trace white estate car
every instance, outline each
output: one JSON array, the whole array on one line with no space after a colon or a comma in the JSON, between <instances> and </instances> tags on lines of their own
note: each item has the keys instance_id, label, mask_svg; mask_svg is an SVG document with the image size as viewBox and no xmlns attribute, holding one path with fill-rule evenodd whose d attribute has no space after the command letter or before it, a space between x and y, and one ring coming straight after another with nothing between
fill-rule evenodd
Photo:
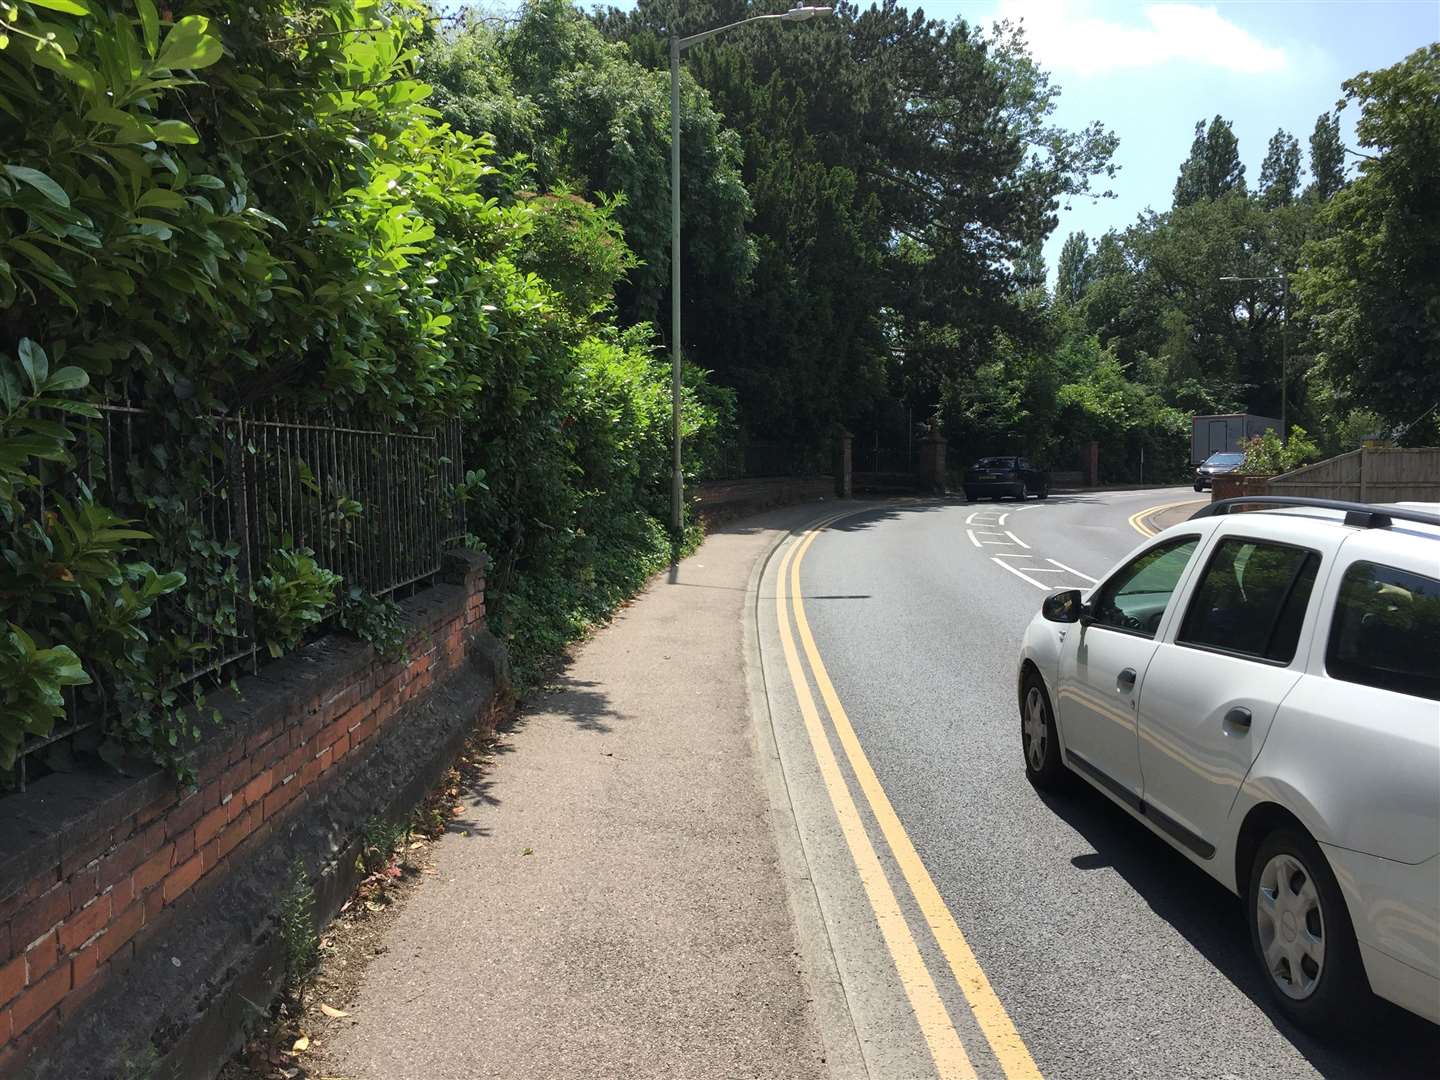
<instances>
[{"instance_id":1,"label":"white estate car","mask_svg":"<svg viewBox=\"0 0 1440 1080\"><path fill-rule=\"evenodd\" d=\"M1368 987L1382 997L1440 1024L1440 505L1377 506L1308 500L1248 499L1287 507L1235 514L1233 502L1219 502L1148 540L1093 589L1052 594L1026 632L1019 675L1022 742L1028 776L1039 787L1053 787L1077 773L1244 900L1253 944L1281 1010L1309 1028L1352 1021Z\"/></svg>"}]
</instances>

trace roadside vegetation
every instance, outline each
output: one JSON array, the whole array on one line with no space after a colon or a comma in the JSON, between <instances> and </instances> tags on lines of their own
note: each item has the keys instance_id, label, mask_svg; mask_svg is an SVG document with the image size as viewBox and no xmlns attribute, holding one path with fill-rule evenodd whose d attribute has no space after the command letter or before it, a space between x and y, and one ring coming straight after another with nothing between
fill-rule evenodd
<instances>
[{"instance_id":1,"label":"roadside vegetation","mask_svg":"<svg viewBox=\"0 0 1440 1080\"><path fill-rule=\"evenodd\" d=\"M243 584L236 576L237 551L217 542L206 502L226 453L224 419L243 409L284 406L345 427L416 433L459 422L468 474L446 497L463 501L470 542L490 555L494 622L510 634L522 673L632 591L672 553L665 529L669 371L648 325L616 321L613 290L636 263L615 216L618 203L536 188L526 159L496 155L490 138L447 127L426 104L432 89L416 76L437 22L427 9L407 2L202 3L163 12L150 1L38 0L8 5L0 49L0 517L0 777L27 736L45 736L64 715L67 688L83 711L106 716L92 748L118 764L131 752L175 764L198 733L202 681L181 682L239 638L241 613L252 611L260 645L273 657L292 649L330 615L383 647L394 640L393 604L359 594L313 551L288 545L251 554L257 572ZM732 420L732 396L694 367L686 375L693 468ZM312 498L341 537L363 531L368 508L312 480ZM116 404L142 411L148 437L121 455L105 439Z\"/></svg>"},{"instance_id":2,"label":"roadside vegetation","mask_svg":"<svg viewBox=\"0 0 1440 1080\"><path fill-rule=\"evenodd\" d=\"M529 0L512 12L439 15L413 0L206 0L166 9L149 0L0 0L0 740L0 778L28 737L47 735L72 707L106 718L89 748L118 764L131 753L177 766L199 730L205 670L220 675L245 623L263 655L280 656L331 624L390 650L399 639L394 602L343 573L336 551L285 540L250 553L212 529L217 474L256 449L226 444L231 417L277 409L355 428L417 435L459 426L465 475L441 494L462 507L465 541L489 554L492 623L510 643L522 684L689 542L666 532L669 390L664 335L669 304L668 31L694 32L753 13L741 0L652 1L588 16L566 0ZM1342 106L1360 108L1359 149L1342 146L1336 113L1321 115L1309 140L1307 180L1297 139L1277 131L1256 181L1248 181L1231 128L1220 116L1199 125L1169 206L1101 238L1069 237L1051 290L1039 253L1062 201L1104 196L1116 143L1101 121L1074 132L1052 122L1059 90L1030 59L1020 27L941 23L890 1L786 29L746 29L688 52L682 85L687 469L691 480L736 469L737 446L770 443L795 470L819 463L840 426L898 449L923 421L947 431L954 455L1010 450L1061 460L1093 438L1109 478L1130 478L1142 452L1154 479L1182 470L1189 413L1237 409L1276 414L1287 335L1291 415L1327 453L1377 431L1424 443L1440 432L1440 202L1440 46L1344 84ZM340 547L363 534L374 508L301 469L299 487ZM146 436L117 450L111 428L140 416Z\"/></svg>"},{"instance_id":3,"label":"roadside vegetation","mask_svg":"<svg viewBox=\"0 0 1440 1080\"><path fill-rule=\"evenodd\" d=\"M756 254L751 290L736 302L708 274L699 239L686 255L687 295L706 299L691 313L694 355L737 391L743 424L760 437L803 441L839 423L858 433L857 450L905 447L911 420L938 421L957 461L986 452L1025 452L1073 468L1078 450L1095 439L1107 479L1135 480L1143 451L1147 479L1174 479L1188 472L1189 417L1195 413L1244 411L1278 417L1288 368L1288 419L1306 429L1322 455L1348 450L1372 434L1419 446L1440 439L1440 174L1440 45L1423 48L1392 67L1348 79L1308 134L1277 131L1264 149L1239 146L1226 117L1202 118L1169 200L1122 230L1068 236L1048 289L1039 250L1061 202L1104 197L1115 143L1102 118L1082 132L1059 131L1049 118L1060 91L1029 60L1021 27L944 24L889 1L872 7L846 3L797 32L764 26L737 32L687 51L685 64L741 139L741 171L755 211L746 226ZM668 28L687 33L739 19L751 9L735 0L682 4L642 0L629 12L610 9L595 20L608 37L626 42L639 62L663 71ZM1341 117L1358 115L1357 146L1343 143Z\"/></svg>"}]
</instances>

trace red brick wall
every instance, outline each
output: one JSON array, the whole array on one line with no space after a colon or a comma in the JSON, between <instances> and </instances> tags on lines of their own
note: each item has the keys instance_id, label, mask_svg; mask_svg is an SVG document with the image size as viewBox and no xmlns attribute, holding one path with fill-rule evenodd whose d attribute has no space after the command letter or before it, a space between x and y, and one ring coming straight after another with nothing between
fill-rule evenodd
<instances>
[{"instance_id":1,"label":"red brick wall","mask_svg":"<svg viewBox=\"0 0 1440 1080\"><path fill-rule=\"evenodd\" d=\"M797 478L762 478L758 479L704 482L695 487L696 511L707 527L712 529L731 521L778 507L834 497L834 479L829 477L801 477Z\"/></svg>"},{"instance_id":2,"label":"red brick wall","mask_svg":"<svg viewBox=\"0 0 1440 1080\"><path fill-rule=\"evenodd\" d=\"M165 921L168 910L207 875L224 874L227 861L269 823L301 811L309 788L329 772L364 753L367 744L403 707L462 666L469 638L484 628L484 579L476 561L445 594L450 602L429 606L425 624L409 639L408 662L381 663L370 650L322 687L304 686L286 698L277 718L242 736L222 727L200 747L195 758L197 786L187 791L160 784L163 793L135 812L103 824L98 837L78 849L59 836L54 850L66 853L23 881L0 882L0 943L0 1075L19 1065L108 979L116 978L148 935ZM24 815L28 798L42 798L43 780L29 792L0 801L0 822L8 811Z\"/></svg>"},{"instance_id":3,"label":"red brick wall","mask_svg":"<svg viewBox=\"0 0 1440 1080\"><path fill-rule=\"evenodd\" d=\"M1247 496L1268 494L1269 477L1232 474L1217 475L1212 482L1212 501Z\"/></svg>"}]
</instances>

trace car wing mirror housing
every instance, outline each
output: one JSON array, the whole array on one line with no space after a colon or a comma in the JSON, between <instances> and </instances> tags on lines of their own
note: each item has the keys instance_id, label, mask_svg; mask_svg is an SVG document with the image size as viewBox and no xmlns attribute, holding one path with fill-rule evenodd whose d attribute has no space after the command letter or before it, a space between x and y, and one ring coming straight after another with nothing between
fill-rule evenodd
<instances>
[{"instance_id":1,"label":"car wing mirror housing","mask_svg":"<svg viewBox=\"0 0 1440 1080\"><path fill-rule=\"evenodd\" d=\"M1077 623L1085 621L1088 614L1079 590L1072 589L1053 594L1045 598L1042 605L1042 614L1046 620L1058 623Z\"/></svg>"}]
</instances>

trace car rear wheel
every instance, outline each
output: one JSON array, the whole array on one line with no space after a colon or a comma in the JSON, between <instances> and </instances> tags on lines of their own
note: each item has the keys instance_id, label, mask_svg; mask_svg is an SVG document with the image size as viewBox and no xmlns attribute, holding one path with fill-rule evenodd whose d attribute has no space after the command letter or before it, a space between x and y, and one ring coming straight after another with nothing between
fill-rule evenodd
<instances>
[{"instance_id":1,"label":"car rear wheel","mask_svg":"<svg viewBox=\"0 0 1440 1080\"><path fill-rule=\"evenodd\" d=\"M1047 499L1050 492L1048 480L1042 485L1037 494L1038 500L1043 500Z\"/></svg>"},{"instance_id":2,"label":"car rear wheel","mask_svg":"<svg viewBox=\"0 0 1440 1080\"><path fill-rule=\"evenodd\" d=\"M1269 834L1256 852L1250 875L1247 906L1252 943L1278 1008L1297 1024L1315 1031L1352 1026L1367 1010L1362 1006L1372 1000L1354 932L1339 886L1317 844L1301 830L1284 827Z\"/></svg>"},{"instance_id":3,"label":"car rear wheel","mask_svg":"<svg viewBox=\"0 0 1440 1080\"><path fill-rule=\"evenodd\" d=\"M1057 790L1063 787L1069 775L1061 761L1052 707L1042 680L1032 669L1027 674L1022 685L1021 706L1021 737L1027 777L1033 785L1042 790Z\"/></svg>"},{"instance_id":4,"label":"car rear wheel","mask_svg":"<svg viewBox=\"0 0 1440 1080\"><path fill-rule=\"evenodd\" d=\"M1194 490L1197 492L1201 492L1204 490L1204 486L1202 482L1197 479L1194 483Z\"/></svg>"}]
</instances>

